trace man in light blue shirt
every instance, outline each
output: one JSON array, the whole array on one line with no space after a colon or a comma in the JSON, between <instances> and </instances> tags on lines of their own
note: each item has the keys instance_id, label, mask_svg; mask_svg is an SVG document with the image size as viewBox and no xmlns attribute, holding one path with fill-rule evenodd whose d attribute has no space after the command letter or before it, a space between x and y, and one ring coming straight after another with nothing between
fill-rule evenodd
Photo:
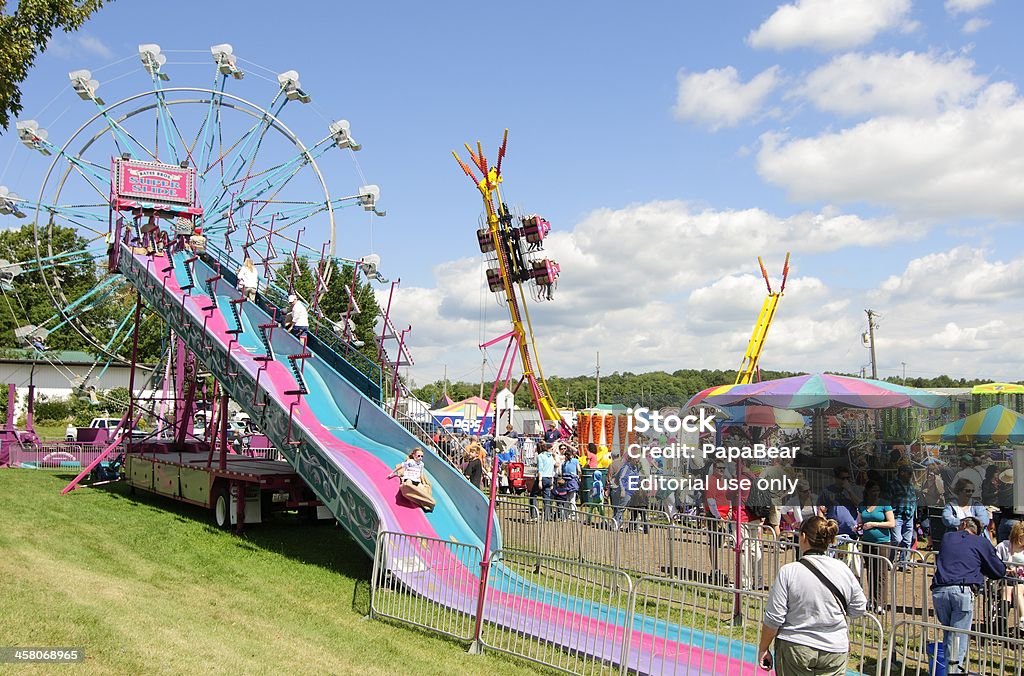
<instances>
[{"instance_id":1,"label":"man in light blue shirt","mask_svg":"<svg viewBox=\"0 0 1024 676\"><path fill-rule=\"evenodd\" d=\"M544 519L549 520L553 519L552 490L554 481L555 463L548 444L541 443L537 458L537 479L541 484L541 490L544 502Z\"/></svg>"}]
</instances>

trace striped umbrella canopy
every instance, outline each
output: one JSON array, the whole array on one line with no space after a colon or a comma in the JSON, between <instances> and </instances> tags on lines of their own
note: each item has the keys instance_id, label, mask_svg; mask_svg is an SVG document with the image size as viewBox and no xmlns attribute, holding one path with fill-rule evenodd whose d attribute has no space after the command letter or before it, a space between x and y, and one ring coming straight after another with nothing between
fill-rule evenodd
<instances>
[{"instance_id":1,"label":"striped umbrella canopy","mask_svg":"<svg viewBox=\"0 0 1024 676\"><path fill-rule=\"evenodd\" d=\"M785 409L806 411L837 410L845 408L870 409L905 408L913 406L927 408L939 408L949 404L949 398L920 389L880 381L827 374L810 374L756 383L711 387L697 394L688 402L687 407L703 403L724 407L755 404Z\"/></svg>"},{"instance_id":2,"label":"striped umbrella canopy","mask_svg":"<svg viewBox=\"0 0 1024 676\"><path fill-rule=\"evenodd\" d=\"M724 423L752 427L777 427L785 429L802 429L806 424L803 416L795 411L776 408L768 406L752 405L748 406L720 407L729 418Z\"/></svg>"},{"instance_id":3,"label":"striped umbrella canopy","mask_svg":"<svg viewBox=\"0 0 1024 676\"><path fill-rule=\"evenodd\" d=\"M921 434L922 440L929 443L942 442L952 442L973 443L984 442L1007 443L1024 443L1024 416L1001 405L996 405L967 417L925 432Z\"/></svg>"},{"instance_id":4,"label":"striped umbrella canopy","mask_svg":"<svg viewBox=\"0 0 1024 676\"><path fill-rule=\"evenodd\" d=\"M1024 393L1024 385L1019 384L1003 383L996 382L984 384L974 386L971 391L971 395L978 394L1020 394Z\"/></svg>"}]
</instances>

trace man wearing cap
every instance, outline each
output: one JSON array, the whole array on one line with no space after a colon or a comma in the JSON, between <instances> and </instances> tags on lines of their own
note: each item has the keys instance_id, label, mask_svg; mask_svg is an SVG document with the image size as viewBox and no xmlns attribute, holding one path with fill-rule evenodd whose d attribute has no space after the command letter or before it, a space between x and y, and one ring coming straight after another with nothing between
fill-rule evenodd
<instances>
[{"instance_id":1,"label":"man wearing cap","mask_svg":"<svg viewBox=\"0 0 1024 676\"><path fill-rule=\"evenodd\" d=\"M207 238L203 235L201 227L195 227L194 231L189 240L189 244L192 251L197 254L201 254L205 253L206 249Z\"/></svg>"},{"instance_id":2,"label":"man wearing cap","mask_svg":"<svg viewBox=\"0 0 1024 676\"><path fill-rule=\"evenodd\" d=\"M972 627L974 595L984 584L985 578L1000 579L1006 575L1006 566L998 557L992 544L988 539L979 535L981 524L973 517L967 516L960 521L959 530L946 533L942 541L931 586L933 605L936 617L943 626L955 629L966 630ZM957 632L946 630L944 634L944 652L946 659L946 673L952 675L969 673L965 662L968 650L969 639L967 635Z\"/></svg>"},{"instance_id":3,"label":"man wearing cap","mask_svg":"<svg viewBox=\"0 0 1024 676\"><path fill-rule=\"evenodd\" d=\"M557 423L554 421L550 421L548 430L544 434L543 438L546 443L554 443L561 440L561 433L558 429Z\"/></svg>"},{"instance_id":4,"label":"man wearing cap","mask_svg":"<svg viewBox=\"0 0 1024 676\"><path fill-rule=\"evenodd\" d=\"M309 326L308 311L305 305L293 293L288 296L289 311L286 317L285 324L285 328L297 337L301 339L307 335Z\"/></svg>"}]
</instances>

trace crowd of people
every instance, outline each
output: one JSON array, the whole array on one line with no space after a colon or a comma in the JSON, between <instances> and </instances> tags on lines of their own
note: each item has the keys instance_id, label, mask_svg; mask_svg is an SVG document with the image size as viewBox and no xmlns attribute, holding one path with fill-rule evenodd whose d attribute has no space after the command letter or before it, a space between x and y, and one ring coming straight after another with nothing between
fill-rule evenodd
<instances>
[{"instance_id":1,"label":"crowd of people","mask_svg":"<svg viewBox=\"0 0 1024 676\"><path fill-rule=\"evenodd\" d=\"M790 494L773 492L769 508L751 503L748 491L729 491L710 480L704 492L666 495L638 489L638 478L661 468L647 460L610 453L611 464L599 467L599 449L592 444L584 450L557 439L536 439L535 479L529 494L534 520L590 520L610 507L615 529L644 528L647 507L657 507L670 514L697 513L706 518L712 570L718 571L726 536L741 528L741 587L769 590L758 658L782 675L845 673L848 649L846 621L865 613L889 614L889 583L923 557L910 555L915 550L931 549L936 553L930 599L935 621L945 626L943 652L948 674L967 673L968 636L955 630L972 629L1024 639L1024 519L1013 510L1013 471L998 454L965 451L951 461L899 452L865 470L853 471L845 465L832 468L830 482L820 481L782 459L762 467L738 467L746 479L791 477L796 489ZM482 439L466 436L466 474L477 487L486 488L486 470L497 453L500 480L512 464L523 460L517 434L508 428L504 435ZM762 568L765 541L772 538L792 538L800 553L797 562L781 567L771 587L765 586ZM733 463L714 462L701 469L712 477L735 477L738 468ZM974 607L984 608L985 617L974 617Z\"/></svg>"}]
</instances>

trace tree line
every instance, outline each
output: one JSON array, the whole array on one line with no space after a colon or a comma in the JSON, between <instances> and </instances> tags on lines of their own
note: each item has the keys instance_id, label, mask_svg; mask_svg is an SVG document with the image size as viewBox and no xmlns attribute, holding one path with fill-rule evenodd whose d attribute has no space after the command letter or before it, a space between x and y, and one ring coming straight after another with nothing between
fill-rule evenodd
<instances>
[{"instance_id":1,"label":"tree line","mask_svg":"<svg viewBox=\"0 0 1024 676\"><path fill-rule=\"evenodd\" d=\"M736 370L702 369L681 369L670 373L663 371L641 373L617 372L601 377L601 404L641 405L651 407L680 406L695 394L709 387L735 383ZM572 377L551 377L546 379L551 393L559 407L581 409L595 404L596 380L591 374ZM906 386L925 388L944 388L967 387L993 381L984 378L968 379L955 379L945 375L932 378L906 378ZM446 382L439 380L413 389L414 395L425 402L441 405ZM480 383L450 382L446 383L448 396L455 401L480 394ZM800 372L778 371L761 371L761 381L801 375ZM516 392L516 404L525 407L532 406L529 389L525 385ZM896 384L904 384L903 378L891 377L884 380ZM492 383L484 383L484 398L490 394ZM837 374L852 376L856 374Z\"/></svg>"}]
</instances>

